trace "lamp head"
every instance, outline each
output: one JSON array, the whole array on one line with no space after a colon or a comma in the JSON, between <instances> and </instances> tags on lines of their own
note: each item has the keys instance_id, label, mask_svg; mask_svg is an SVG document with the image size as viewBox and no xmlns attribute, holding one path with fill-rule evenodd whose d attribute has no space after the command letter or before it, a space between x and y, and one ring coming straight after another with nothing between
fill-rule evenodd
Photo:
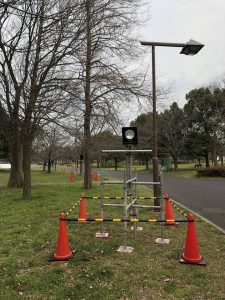
<instances>
[{"instance_id":1,"label":"lamp head","mask_svg":"<svg viewBox=\"0 0 225 300\"><path fill-rule=\"evenodd\" d=\"M198 53L204 46L204 45L196 41L191 39L191 40L186 43L186 44L182 49L180 53L181 54L190 55L194 55Z\"/></svg>"}]
</instances>

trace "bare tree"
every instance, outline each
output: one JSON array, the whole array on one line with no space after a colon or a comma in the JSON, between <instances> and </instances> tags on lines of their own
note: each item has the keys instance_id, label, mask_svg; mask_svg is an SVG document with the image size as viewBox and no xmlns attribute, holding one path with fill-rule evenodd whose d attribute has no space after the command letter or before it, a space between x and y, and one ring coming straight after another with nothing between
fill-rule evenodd
<instances>
[{"instance_id":1,"label":"bare tree","mask_svg":"<svg viewBox=\"0 0 225 300\"><path fill-rule=\"evenodd\" d=\"M93 144L92 151L92 156L95 160L96 158L97 166L97 167L104 166L106 166L106 164L102 164L102 161L104 158L105 162L110 159L114 161L115 168L117 171L118 161L125 158L124 157L124 156L119 153L112 154L112 153L103 154L102 151L104 149L121 149L122 137L120 136L115 135L111 132L109 130L105 130L93 136L92 137L92 146Z\"/></svg>"},{"instance_id":2,"label":"bare tree","mask_svg":"<svg viewBox=\"0 0 225 300\"><path fill-rule=\"evenodd\" d=\"M83 49L75 54L80 63L80 75L79 92L76 87L76 94L73 94L73 90L71 87L71 95L80 101L80 114L83 119L83 144L85 164L84 187L91 188L91 135L106 129L105 125L110 125L115 132L120 121L118 117L124 103L134 98L146 97L147 93L142 86L145 77L132 68L132 60L136 60L140 55L140 47L138 47L138 42L132 39L132 29L137 23L137 11L143 1L133 0L83 0L84 8L84 19L86 23L86 30L84 34L84 38Z\"/></svg>"},{"instance_id":3,"label":"bare tree","mask_svg":"<svg viewBox=\"0 0 225 300\"><path fill-rule=\"evenodd\" d=\"M47 165L47 172L49 173L51 172L51 168L54 162L56 166L56 162L59 157L60 151L62 148L66 143L68 139L67 135L63 132L61 128L55 125L49 125L41 129L41 132L37 137L33 146L35 155L37 158L42 160L44 166L43 171Z\"/></svg>"},{"instance_id":4,"label":"bare tree","mask_svg":"<svg viewBox=\"0 0 225 300\"><path fill-rule=\"evenodd\" d=\"M10 175L9 186L21 186L23 181L22 170L24 173L23 196L26 199L31 197L31 173L30 169L31 159L31 148L35 133L40 124L46 121L56 120L62 111L60 105L67 97L66 88L68 81L76 77L76 73L72 68L72 61L69 59L76 49L81 43L81 35L83 28L83 21L80 16L82 9L79 1L74 2L64 0L56 2L56 4L49 0L32 1L30 0L24 0L9 6L8 4L0 6L0 45L1 53L0 62L1 90L4 94L4 102L1 98L1 107L8 112L9 118L11 141L11 159L12 167ZM23 171L22 168L22 153L23 155Z\"/></svg>"}]
</instances>

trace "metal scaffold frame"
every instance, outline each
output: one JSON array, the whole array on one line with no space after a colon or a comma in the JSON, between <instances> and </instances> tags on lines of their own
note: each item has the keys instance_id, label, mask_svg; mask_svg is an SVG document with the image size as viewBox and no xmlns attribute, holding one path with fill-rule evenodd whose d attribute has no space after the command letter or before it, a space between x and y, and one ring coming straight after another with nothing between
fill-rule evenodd
<instances>
[{"instance_id":1,"label":"metal scaffold frame","mask_svg":"<svg viewBox=\"0 0 225 300\"><path fill-rule=\"evenodd\" d=\"M160 211L161 220L163 218L163 214L162 203L163 199L162 192L162 175L159 182L137 182L137 171L135 171L135 176L133 175L132 168L132 153L149 153L153 150L131 150L131 145L125 150L102 150L102 153L126 153L126 166L124 174L124 180L118 180L112 181L103 179L103 174L101 170L101 186L100 209L100 213L102 220L104 217L104 209L107 207L119 207L124 208L124 217L127 218L131 216L133 217L137 217L137 208L141 208L155 210ZM137 185L159 185L161 193L160 198L160 206L144 205L138 204L137 189ZM103 201L107 198L104 196L104 186L108 184L119 184L123 185L124 189L124 203L106 203ZM127 222L124 222L124 246L120 246L117 251L122 252L132 252L133 248L127 246ZM108 237L108 233L104 231L104 225L102 221L102 227L101 232L96 232L96 237ZM137 235L137 231L141 231L143 228L138 226L137 222L135 222L133 227L135 239ZM162 230L161 238L158 238L158 243L168 243L164 238L163 225Z\"/></svg>"}]
</instances>

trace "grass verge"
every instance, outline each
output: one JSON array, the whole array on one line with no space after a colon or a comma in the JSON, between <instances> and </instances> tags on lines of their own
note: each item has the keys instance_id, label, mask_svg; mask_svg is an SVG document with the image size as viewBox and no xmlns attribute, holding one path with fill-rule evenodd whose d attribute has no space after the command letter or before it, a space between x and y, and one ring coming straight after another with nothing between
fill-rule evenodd
<instances>
[{"instance_id":1,"label":"grass verge","mask_svg":"<svg viewBox=\"0 0 225 300\"><path fill-rule=\"evenodd\" d=\"M201 253L208 263L208 267L202 267L179 264L179 254L183 251L186 232L186 224L164 228L166 238L170 239L170 245L159 245L155 243L155 239L161 236L161 226L157 224L143 224L144 230L140 232L135 241L133 232L128 231L128 245L134 247L134 251L130 254L120 254L115 250L124 243L124 232L122 223L110 223L104 224L106 230L111 236L107 239L97 239L93 236L101 227L100 223L82 224L75 224L71 223L67 225L71 248L77 250L76 256L68 262L49 263L48 258L55 252L58 227L58 214L66 211L76 203L83 191L81 177L77 176L75 183L68 183L69 174L57 173L47 174L40 171L34 171L33 176L32 200L27 201L21 200L21 190L10 190L5 187L1 187L0 253L0 299L93 299L118 299L122 300L129 299L224 299L225 291L225 240L223 235L208 224L201 222L196 222L196 229ZM88 214L91 218L99 216L99 200L87 199ZM121 186L107 186L104 192L106 196L113 195L122 196ZM160 218L159 214L139 209L139 218ZM121 217L123 213L122 209L113 208L107 210L106 217ZM92 189L86 192L86 195L99 196L99 184L95 183ZM138 196L148 196L152 193L147 189L140 187L138 191ZM2 182L6 182L8 173L4 171L1 175ZM72 218L78 216L78 206L71 213ZM182 217L178 212L175 217Z\"/></svg>"}]
</instances>

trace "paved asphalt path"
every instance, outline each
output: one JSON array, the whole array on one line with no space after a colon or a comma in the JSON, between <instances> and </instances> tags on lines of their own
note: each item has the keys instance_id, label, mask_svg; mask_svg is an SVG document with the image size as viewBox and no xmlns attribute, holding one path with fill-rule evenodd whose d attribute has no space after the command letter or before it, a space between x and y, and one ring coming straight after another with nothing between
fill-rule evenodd
<instances>
[{"instance_id":1,"label":"paved asphalt path","mask_svg":"<svg viewBox=\"0 0 225 300\"><path fill-rule=\"evenodd\" d=\"M196 213L202 216L211 222L223 229L225 234L225 179L208 179L186 178L182 178L171 176L163 175L163 192L169 194L172 199L192 210ZM152 173L138 173L138 181L152 181ZM103 174L123 178L123 171L104 171Z\"/></svg>"}]
</instances>

